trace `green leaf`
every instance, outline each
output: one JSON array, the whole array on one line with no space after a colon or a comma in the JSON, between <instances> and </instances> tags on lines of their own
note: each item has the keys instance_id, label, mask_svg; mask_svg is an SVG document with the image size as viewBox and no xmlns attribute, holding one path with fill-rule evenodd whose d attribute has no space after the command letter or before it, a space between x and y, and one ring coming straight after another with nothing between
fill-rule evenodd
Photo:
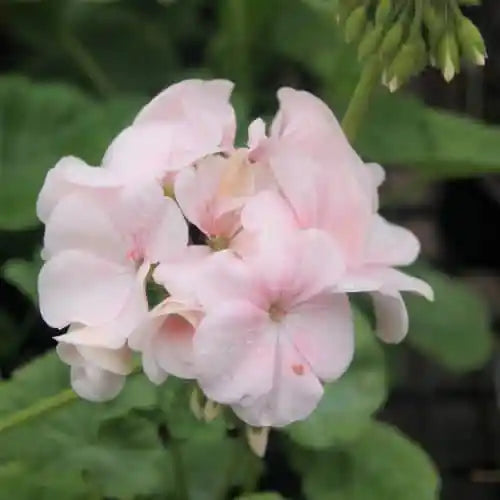
<instances>
[{"instance_id":1,"label":"green leaf","mask_svg":"<svg viewBox=\"0 0 500 500\"><path fill-rule=\"evenodd\" d=\"M303 446L321 449L339 443L355 439L370 425L372 415L382 404L386 397L386 378L383 354L374 334L365 318L357 312L355 317L356 335L356 347L354 361L345 374L337 381L325 385L325 393L319 405L308 419L288 426L284 430L295 441Z\"/></svg>"},{"instance_id":2,"label":"green leaf","mask_svg":"<svg viewBox=\"0 0 500 500\"><path fill-rule=\"evenodd\" d=\"M39 255L35 255L32 261L28 261L21 259L12 259L6 262L3 267L2 270L3 277L9 282L15 286L36 304L38 300L37 287L37 279L42 263Z\"/></svg>"},{"instance_id":3,"label":"green leaf","mask_svg":"<svg viewBox=\"0 0 500 500\"><path fill-rule=\"evenodd\" d=\"M47 172L60 157L67 155L79 156L91 164L98 163L112 137L131 120L133 115L139 108L141 100L128 98L97 102L91 100L74 88L60 84L35 84L21 77L8 76L0 78L0 229L15 230L29 228L36 225L35 205L37 196Z\"/></svg>"},{"instance_id":4,"label":"green leaf","mask_svg":"<svg viewBox=\"0 0 500 500\"><path fill-rule=\"evenodd\" d=\"M257 476L260 472L259 461L242 441L226 437L224 421L221 417L208 424L197 421L190 413L188 402L191 384L171 378L160 388L155 387L144 376L136 374L129 377L122 393L114 400L108 403L95 404L81 400L67 392L68 370L53 352L36 360L14 374L13 380L0 384L0 425L15 412L31 409L31 416L26 414L23 422L0 433L0 491L11 491L17 481L22 480L27 493L16 497L12 492L10 498L32 499L42 483L48 498L88 498L92 495L101 497L128 498L139 495L164 495L176 491L173 461L179 454L188 479L190 498L209 499L232 487L244 484L251 469ZM68 394L53 411L37 414L32 409L61 393ZM168 436L161 437L159 424L168 426Z\"/></svg>"},{"instance_id":5,"label":"green leaf","mask_svg":"<svg viewBox=\"0 0 500 500\"><path fill-rule=\"evenodd\" d=\"M292 453L292 461L296 469L303 474L303 488L308 500L385 500L389 499L406 500L434 500L438 498L439 478L435 468L428 456L414 443L396 429L386 424L373 422L358 441L351 443L348 447L313 453L295 449Z\"/></svg>"},{"instance_id":6,"label":"green leaf","mask_svg":"<svg viewBox=\"0 0 500 500\"><path fill-rule=\"evenodd\" d=\"M28 474L24 481L35 489L39 481L43 482L45 489L55 496L59 488L68 488L63 498L74 498L67 493L83 481L85 496L97 490L104 496L121 496L133 494L150 494L163 491L169 468L168 457L156 435L156 430L149 421L128 415L133 408L151 408L156 402L156 389L142 375L130 376L123 392L114 400L108 403L96 404L69 397L57 408L50 412L26 417L23 422L0 433L0 463L18 463L22 469L39 471L33 477ZM68 389L68 369L53 352L38 359L14 374L13 380L0 384L0 424L13 413L39 405L48 398ZM61 470L68 477L68 481L61 485ZM110 431L119 424L124 432ZM3 481L0 474L0 490ZM120 421L126 417L127 422Z\"/></svg>"},{"instance_id":7,"label":"green leaf","mask_svg":"<svg viewBox=\"0 0 500 500\"><path fill-rule=\"evenodd\" d=\"M421 265L416 267L411 272L428 282L434 290L436 302L430 303L418 297L408 295L405 299L410 319L409 342L419 350L437 361L450 370L459 372L481 368L491 356L493 345L493 334L490 328L490 319L488 311L483 301L468 287L459 280Z\"/></svg>"}]
</instances>

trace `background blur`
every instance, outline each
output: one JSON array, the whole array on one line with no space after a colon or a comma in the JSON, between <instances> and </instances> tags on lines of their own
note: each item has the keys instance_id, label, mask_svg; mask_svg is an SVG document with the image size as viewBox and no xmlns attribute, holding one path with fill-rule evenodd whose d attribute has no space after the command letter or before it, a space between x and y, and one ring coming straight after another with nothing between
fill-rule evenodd
<instances>
[{"instance_id":1,"label":"background blur","mask_svg":"<svg viewBox=\"0 0 500 500\"><path fill-rule=\"evenodd\" d=\"M35 198L48 168L62 155L73 154L97 165L110 138L124 127L147 99L175 81L193 76L230 78L236 82L234 102L242 124L259 115L270 117L276 109L275 91L284 84L309 90L325 99L340 118L360 71L355 55L340 39L331 13L299 0L130 0L98 1L58 0L16 1L0 0L0 375L9 379L14 369L53 346L52 331L41 322L36 305L36 281L42 232L34 213ZM485 68L467 68L450 84L445 83L438 72L430 69L395 96L380 88L356 146L365 159L383 164L390 173L382 191L383 214L415 231L422 240L424 263L415 269L431 279L438 297L434 306L408 299L412 329L407 343L397 347L384 347L390 368L391 394L379 415L419 442L436 463L443 477L443 499L500 499L500 362L493 346L500 324L500 126L500 71L500 7L497 0L484 0L483 5L467 11L485 36L489 57ZM299 487L285 467L280 447L272 438L268 460L272 466L262 481L292 498L300 498Z\"/></svg>"}]
</instances>

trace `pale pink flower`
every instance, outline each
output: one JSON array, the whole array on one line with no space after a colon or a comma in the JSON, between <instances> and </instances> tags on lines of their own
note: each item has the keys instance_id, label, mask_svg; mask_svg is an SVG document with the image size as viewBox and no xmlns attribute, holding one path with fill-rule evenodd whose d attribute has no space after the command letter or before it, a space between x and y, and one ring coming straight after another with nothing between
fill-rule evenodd
<instances>
[{"instance_id":1,"label":"pale pink flower","mask_svg":"<svg viewBox=\"0 0 500 500\"><path fill-rule=\"evenodd\" d=\"M232 82L225 80L186 80L169 87L157 96L139 112L133 124L116 137L108 149L103 160L103 166L121 176L127 185L136 185L155 180L164 185L172 182L173 174L202 158L223 151L232 151L236 128L235 113L229 101L233 86Z\"/></svg>"},{"instance_id":2,"label":"pale pink flower","mask_svg":"<svg viewBox=\"0 0 500 500\"><path fill-rule=\"evenodd\" d=\"M262 140L253 154L259 161L269 163L283 198L275 194L265 193L250 201L243 226L248 230L258 231L271 226L281 230L286 226L300 229L317 228L330 234L343 251L346 273L338 285L338 290L352 292L366 291L372 293L378 322L378 334L386 342L399 342L408 331L408 316L399 291L408 291L419 293L432 301L432 291L427 284L392 268L413 263L419 252L419 242L411 232L388 222L376 213L378 206L378 187L384 178L384 171L378 165L364 164L349 144L333 114L323 102L306 92L286 88L279 91L280 109L272 125L270 137Z\"/></svg>"},{"instance_id":3,"label":"pale pink flower","mask_svg":"<svg viewBox=\"0 0 500 500\"><path fill-rule=\"evenodd\" d=\"M119 320L121 328L109 328L109 332L117 332L108 338L106 347L119 347L144 314L146 303L144 280L151 265L163 260L175 258L185 250L188 238L186 223L175 202L169 198L164 197L160 186L152 185L131 196L124 196L100 203L80 191L64 197L53 210L46 228L44 253L48 260L42 268L39 278L40 309L46 322L53 327L62 328L71 323L78 323L90 327L113 325Z\"/></svg>"},{"instance_id":4,"label":"pale pink flower","mask_svg":"<svg viewBox=\"0 0 500 500\"><path fill-rule=\"evenodd\" d=\"M79 346L60 342L57 347L57 352L62 361L71 366L71 384L74 391L83 398L92 401L98 402L110 400L117 396L124 386L126 376L132 371L131 355L129 349L125 347L117 349L108 349L99 347Z\"/></svg>"},{"instance_id":5,"label":"pale pink flower","mask_svg":"<svg viewBox=\"0 0 500 500\"><path fill-rule=\"evenodd\" d=\"M132 334L127 341L131 348L142 353L142 363L144 371L150 380L157 384L163 383L169 373L181 378L191 379L196 377L192 345L194 333L203 312L195 305L169 297L150 311L148 317Z\"/></svg>"},{"instance_id":6,"label":"pale pink flower","mask_svg":"<svg viewBox=\"0 0 500 500\"><path fill-rule=\"evenodd\" d=\"M349 305L346 294L331 293L332 288L345 269L339 251L329 236L319 231L311 230L281 238L278 233L275 238L259 238L259 252L243 260L229 250L214 254L207 262L198 282L198 296L207 313L194 335L194 351L199 383L207 397L218 402L232 405L238 415L250 425L261 426L281 426L307 417L317 405L323 393L321 381L335 380L343 373L351 361L353 352L353 329Z\"/></svg>"},{"instance_id":7,"label":"pale pink flower","mask_svg":"<svg viewBox=\"0 0 500 500\"><path fill-rule=\"evenodd\" d=\"M154 181L166 187L172 185L176 174L179 170L206 156L223 151L232 151L236 125L234 111L229 101L233 84L226 80L186 80L169 87L157 96L140 111L133 124L118 135L106 151L102 163L102 168L89 166L83 161L72 156L63 158L48 172L37 201L37 215L42 222L46 223L53 209L62 198L76 191L90 193L94 196L108 196L120 187L135 190Z\"/></svg>"},{"instance_id":8,"label":"pale pink flower","mask_svg":"<svg viewBox=\"0 0 500 500\"><path fill-rule=\"evenodd\" d=\"M102 168L87 165L84 161L75 157L70 156L61 158L53 168L48 171L41 190L38 197L36 207L37 215L41 222L47 223L50 216L56 205L66 196L78 192L84 193L93 198L107 198L115 196L118 192L121 184L121 180L114 173Z\"/></svg>"}]
</instances>

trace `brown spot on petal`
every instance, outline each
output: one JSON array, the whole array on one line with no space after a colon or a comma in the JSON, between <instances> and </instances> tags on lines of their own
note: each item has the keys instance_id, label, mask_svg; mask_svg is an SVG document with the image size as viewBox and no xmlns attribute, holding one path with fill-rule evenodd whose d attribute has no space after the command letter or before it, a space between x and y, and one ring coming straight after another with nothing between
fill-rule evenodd
<instances>
[{"instance_id":1,"label":"brown spot on petal","mask_svg":"<svg viewBox=\"0 0 500 500\"><path fill-rule=\"evenodd\" d=\"M304 374L305 369L303 364L293 364L292 366L292 370L296 375L300 376Z\"/></svg>"}]
</instances>

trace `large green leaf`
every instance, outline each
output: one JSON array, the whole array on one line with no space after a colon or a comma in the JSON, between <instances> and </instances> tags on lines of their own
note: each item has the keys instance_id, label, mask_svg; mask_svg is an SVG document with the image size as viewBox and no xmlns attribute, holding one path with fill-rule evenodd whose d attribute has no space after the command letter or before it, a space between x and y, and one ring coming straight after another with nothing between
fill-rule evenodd
<instances>
[{"instance_id":1,"label":"large green leaf","mask_svg":"<svg viewBox=\"0 0 500 500\"><path fill-rule=\"evenodd\" d=\"M190 498L206 499L221 495L227 489L244 483L249 470L260 472L258 461L242 441L227 437L222 417L209 424L199 422L191 415L188 404L190 384L170 378L159 390L142 375L131 375L122 393L110 403L95 404L80 400L67 390L68 369L51 353L36 360L15 374L13 380L0 384L0 491L13 498L28 499L41 490L48 498L88 498L92 495L102 497L131 498L137 495L167 494L176 491L177 467L181 462L187 479ZM6 421L19 411L24 411L23 419L17 425L1 431ZM49 412L40 411L50 398L59 398L60 403ZM23 493L15 496L15 485L23 477Z\"/></svg>"},{"instance_id":2,"label":"large green leaf","mask_svg":"<svg viewBox=\"0 0 500 500\"><path fill-rule=\"evenodd\" d=\"M47 171L63 155L78 155L91 164L98 163L107 145L114 135L130 121L133 115L139 108L141 100L131 98L97 102L91 100L74 88L57 84L35 84L21 77L9 76L0 78L0 229L24 229L36 225L35 202Z\"/></svg>"},{"instance_id":3,"label":"large green leaf","mask_svg":"<svg viewBox=\"0 0 500 500\"><path fill-rule=\"evenodd\" d=\"M420 265L411 272L428 282L434 290L435 296L435 301L430 303L417 297L408 295L405 299L408 309L410 320L409 340L416 348L451 370L456 371L465 371L481 368L491 356L493 344L493 334L490 328L490 318L484 302L468 287L458 279L452 278L435 270Z\"/></svg>"},{"instance_id":4,"label":"large green leaf","mask_svg":"<svg viewBox=\"0 0 500 500\"><path fill-rule=\"evenodd\" d=\"M308 419L291 425L284 429L293 440L304 446L315 448L324 448L340 443L355 439L370 425L371 417L384 401L386 396L386 381L383 354L374 334L365 318L358 312L355 317L356 333L356 348L353 363L339 380L325 385L325 393L319 405Z\"/></svg>"},{"instance_id":5,"label":"large green leaf","mask_svg":"<svg viewBox=\"0 0 500 500\"><path fill-rule=\"evenodd\" d=\"M500 127L485 124L451 113L430 108L419 100L402 92L391 96L387 90L380 88L372 101L370 108L362 125L357 147L362 156L386 165L393 164L412 167L426 174L434 176L465 176L500 171ZM353 49L345 44L334 20L334 16L326 15L308 7L304 4L292 1L282 11L277 21L274 46L276 50L304 66L321 81L323 95L333 107L337 117L341 117L359 77L360 67ZM287 35L293 32L293 38Z\"/></svg>"},{"instance_id":6,"label":"large green leaf","mask_svg":"<svg viewBox=\"0 0 500 500\"><path fill-rule=\"evenodd\" d=\"M36 487L39 482L45 484L44 489L55 498L56 492L63 488L67 489L63 498L76 498L81 490L88 495L92 492L99 491L105 496L120 496L134 494L150 494L162 491L169 458L163 449L150 422L128 416L133 408L147 408L156 404L156 390L144 377L138 375L131 377L122 393L114 401L103 404L94 404L77 399L67 392L68 370L52 352L38 359L15 374L13 380L0 384L0 427L13 413L31 408L31 414L25 413L23 422L0 433L0 464L18 464L22 470L37 470L36 475L26 474L24 480L27 489ZM65 393L58 408L37 416L37 410L50 398ZM118 437L116 429L110 434L109 418L116 428L125 416L127 420L119 428L123 430ZM0 490L5 491L7 485L3 485L0 474ZM67 478L61 481L61 470ZM8 474L5 481L10 479Z\"/></svg>"},{"instance_id":7,"label":"large green leaf","mask_svg":"<svg viewBox=\"0 0 500 500\"><path fill-rule=\"evenodd\" d=\"M303 488L308 500L385 500L389 499L406 500L434 500L438 498L439 480L436 470L429 458L417 445L400 433L397 429L385 424L373 422L358 441L351 443L348 447L313 453L295 449L292 453L292 461L295 467L303 476Z\"/></svg>"}]
</instances>

